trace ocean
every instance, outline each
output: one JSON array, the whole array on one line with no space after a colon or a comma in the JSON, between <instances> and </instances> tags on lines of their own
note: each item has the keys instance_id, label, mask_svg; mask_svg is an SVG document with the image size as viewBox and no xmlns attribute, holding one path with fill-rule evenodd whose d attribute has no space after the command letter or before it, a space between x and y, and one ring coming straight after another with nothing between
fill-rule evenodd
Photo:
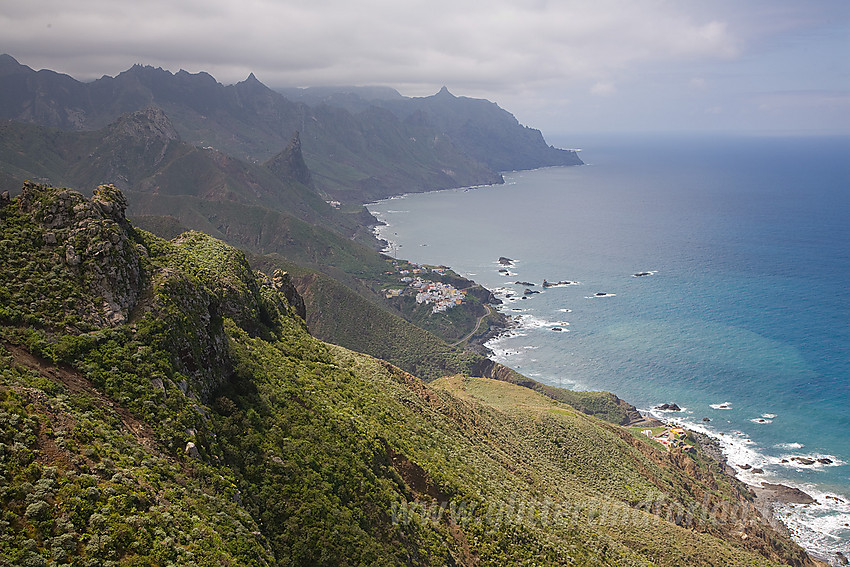
<instances>
[{"instance_id":1,"label":"ocean","mask_svg":"<svg viewBox=\"0 0 850 567\"><path fill-rule=\"evenodd\" d=\"M505 173L505 184L407 195L368 205L371 212L384 222L378 235L394 243L393 253L420 264L445 264L497 293L503 302L500 309L517 321L517 329L489 343L494 359L542 382L561 387L611 391L649 413L714 436L742 480L753 485L763 481L799 487L817 499L818 505L782 505L776 510L801 545L819 555L850 554L850 137L599 136L573 139L587 165ZM661 403L676 403L682 412L654 410ZM570 283L543 288L542 281ZM514 260L509 267L499 263L500 256Z\"/></svg>"}]
</instances>

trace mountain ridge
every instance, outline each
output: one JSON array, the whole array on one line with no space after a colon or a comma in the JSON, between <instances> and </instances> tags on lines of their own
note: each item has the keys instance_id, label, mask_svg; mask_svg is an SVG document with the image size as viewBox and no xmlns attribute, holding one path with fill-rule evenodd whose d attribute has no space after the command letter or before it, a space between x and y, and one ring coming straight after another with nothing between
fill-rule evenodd
<instances>
[{"instance_id":1,"label":"mountain ridge","mask_svg":"<svg viewBox=\"0 0 850 567\"><path fill-rule=\"evenodd\" d=\"M90 83L81 83L68 76L46 71L34 71L8 56L4 59L7 76L0 88L0 117L67 130L94 130L116 121L122 115L157 105L170 117L182 139L199 147L211 146L241 160L265 162L288 144L295 130L300 132L305 159L320 190L337 199L358 204L404 192L439 189L501 182L499 170L582 163L574 152L547 147L539 131L521 127L512 115L489 103L490 114L479 113L460 121L477 134L449 131L457 116L449 120L408 121L409 109L417 100L386 96L376 105L377 98L353 111L321 100L313 107L289 100L261 83L252 75L240 83L224 86L207 73L172 72L138 64L114 77L105 76ZM482 145L493 134L497 134L504 151L491 155L492 146ZM362 88L350 96L362 101L361 95L376 91ZM376 115L371 108L389 108L390 115ZM472 99L453 99L467 107ZM487 127L488 122L501 123L501 127ZM466 112L458 107L456 114Z\"/></svg>"}]
</instances>

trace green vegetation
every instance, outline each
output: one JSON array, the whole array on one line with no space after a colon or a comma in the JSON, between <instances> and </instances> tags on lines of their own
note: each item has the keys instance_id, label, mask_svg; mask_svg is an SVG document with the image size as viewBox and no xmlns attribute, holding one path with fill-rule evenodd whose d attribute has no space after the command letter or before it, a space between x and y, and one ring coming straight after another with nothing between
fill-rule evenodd
<instances>
[{"instance_id":1,"label":"green vegetation","mask_svg":"<svg viewBox=\"0 0 850 567\"><path fill-rule=\"evenodd\" d=\"M410 323L404 319L365 299L337 281L322 274L312 273L296 277L295 281L307 306L307 321L312 333L324 340L386 360L426 380L432 380L448 374L463 373L472 373L482 357L471 352L452 347L432 334Z\"/></svg>"},{"instance_id":2,"label":"green vegetation","mask_svg":"<svg viewBox=\"0 0 850 567\"><path fill-rule=\"evenodd\" d=\"M127 222L125 194L109 184L98 186L90 200L71 190L26 183L20 196L0 204L0 565L296 565L812 565L801 549L769 528L752 506L750 493L703 454L667 451L626 427L635 409L610 393L566 391L535 382L453 343L463 341L481 320L499 327L501 317L488 308L489 292L449 271L423 276L467 291L460 304L436 314L399 277L403 264L376 253L368 213L359 203L400 192L499 182L501 169L579 162L574 153L556 150L492 103L456 98L446 91L424 99L346 100L357 108L292 104L253 79L225 88L206 77L136 66L119 81L104 77L98 84L118 93L115 103L80 109L51 75L20 66L6 77L12 108L33 108L35 124L0 123L0 182L14 194L25 177L88 187L112 178L127 191L141 226L170 239L166 241ZM404 291L387 299L387 287Z\"/></svg>"},{"instance_id":3,"label":"green vegetation","mask_svg":"<svg viewBox=\"0 0 850 567\"><path fill-rule=\"evenodd\" d=\"M28 185L21 197L0 207L0 264L13 267L52 251L46 232L67 243L83 223L90 238L77 256L56 258L51 271L35 269L1 280L5 297L28 297L0 313L0 526L0 563L30 565L682 565L807 565L803 551L768 527L753 508L746 490L706 457L659 450L627 430L586 415L548 396L508 382L460 376L444 377L431 385L387 362L315 339L281 292L281 276L252 272L243 253L201 233L189 232L167 243L124 222L120 193L103 186L91 202L62 190ZM97 279L103 270L117 269L131 259L139 269L123 278ZM76 203L67 216L43 216L58 199ZM112 263L93 259L118 234ZM60 295L49 304L44 288ZM47 289L47 277L63 283ZM76 327L66 324L76 312Z\"/></svg>"}]
</instances>

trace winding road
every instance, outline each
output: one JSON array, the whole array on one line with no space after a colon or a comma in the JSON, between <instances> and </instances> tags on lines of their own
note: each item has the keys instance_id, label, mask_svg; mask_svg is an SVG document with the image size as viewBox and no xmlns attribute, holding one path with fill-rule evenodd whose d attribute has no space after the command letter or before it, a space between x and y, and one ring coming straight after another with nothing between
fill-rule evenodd
<instances>
[{"instance_id":1,"label":"winding road","mask_svg":"<svg viewBox=\"0 0 850 567\"><path fill-rule=\"evenodd\" d=\"M493 313L492 307L488 304L484 304L485 309L486 308L487 312L478 318L477 322L473 330L465 336L459 340L454 343L450 344L450 346L455 347L464 342L468 340L479 331L482 321Z\"/></svg>"}]
</instances>

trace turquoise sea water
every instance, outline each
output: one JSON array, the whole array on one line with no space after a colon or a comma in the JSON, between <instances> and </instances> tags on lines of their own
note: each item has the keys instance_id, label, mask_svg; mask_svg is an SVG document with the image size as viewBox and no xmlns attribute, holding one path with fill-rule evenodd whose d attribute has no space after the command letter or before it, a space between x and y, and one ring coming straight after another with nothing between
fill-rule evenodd
<instances>
[{"instance_id":1,"label":"turquoise sea water","mask_svg":"<svg viewBox=\"0 0 850 567\"><path fill-rule=\"evenodd\" d=\"M378 233L398 246L397 255L419 263L446 264L500 294L503 312L517 318L518 329L490 344L497 360L541 381L562 387L609 390L647 411L664 402L676 402L684 412L654 413L668 420L680 420L719 439L731 463L764 469L762 475L740 469L739 478L754 485L763 480L798 486L817 498L819 505L782 507L778 512L804 546L827 556L850 549L850 138L619 138L574 140L587 166L507 173L505 185L408 195L370 205L369 209L387 224ZM507 273L500 272L499 256L515 260ZM542 280L579 283L543 289ZM803 465L792 457L831 460ZM526 287L540 292L521 300ZM534 288L514 282L534 282Z\"/></svg>"}]
</instances>

